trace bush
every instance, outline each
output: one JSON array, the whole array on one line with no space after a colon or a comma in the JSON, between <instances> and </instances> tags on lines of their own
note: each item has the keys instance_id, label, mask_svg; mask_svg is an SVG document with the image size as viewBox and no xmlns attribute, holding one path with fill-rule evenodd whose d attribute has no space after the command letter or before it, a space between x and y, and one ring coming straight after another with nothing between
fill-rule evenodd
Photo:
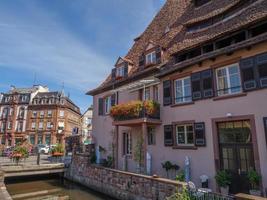
<instances>
[{"instance_id":1,"label":"bush","mask_svg":"<svg viewBox=\"0 0 267 200\"><path fill-rule=\"evenodd\" d=\"M64 148L62 144L55 144L57 145L53 147L51 151L53 153L51 154L58 153L64 153Z\"/></svg>"},{"instance_id":2,"label":"bush","mask_svg":"<svg viewBox=\"0 0 267 200\"><path fill-rule=\"evenodd\" d=\"M170 197L166 198L166 200L189 200L191 199L190 196L188 189L185 187L184 186L181 192L179 192L179 191L175 193L175 194Z\"/></svg>"},{"instance_id":3,"label":"bush","mask_svg":"<svg viewBox=\"0 0 267 200\"><path fill-rule=\"evenodd\" d=\"M185 174L184 170L182 170L177 174L176 179L178 181L184 182L185 180Z\"/></svg>"},{"instance_id":4,"label":"bush","mask_svg":"<svg viewBox=\"0 0 267 200\"><path fill-rule=\"evenodd\" d=\"M257 171L253 170L250 170L248 173L247 177L251 185L251 188L255 190L259 188L259 184L261 180L261 176L259 175Z\"/></svg>"},{"instance_id":5,"label":"bush","mask_svg":"<svg viewBox=\"0 0 267 200\"><path fill-rule=\"evenodd\" d=\"M220 170L222 171L218 171L216 176L215 177L217 183L219 187L224 187L224 188L230 185L231 183L231 175L225 170Z\"/></svg>"}]
</instances>

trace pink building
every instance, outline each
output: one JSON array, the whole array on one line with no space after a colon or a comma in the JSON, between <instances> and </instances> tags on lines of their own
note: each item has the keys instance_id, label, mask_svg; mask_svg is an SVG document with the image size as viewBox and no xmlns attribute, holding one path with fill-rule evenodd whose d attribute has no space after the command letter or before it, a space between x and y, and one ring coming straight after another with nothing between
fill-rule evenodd
<instances>
[{"instance_id":1,"label":"pink building","mask_svg":"<svg viewBox=\"0 0 267 200\"><path fill-rule=\"evenodd\" d=\"M168 0L147 28L140 36L136 38L134 44L125 57L119 57L109 77L98 87L88 92L93 98L93 134L96 140L96 144L107 150L101 153L102 158L112 156L118 169L136 172L141 167L142 172L166 176L166 172L162 167L162 162L169 161L179 165L183 170L185 158L189 156L190 164L191 179L197 186L201 186L200 175L207 175L209 179L209 187L214 191L218 189L214 178L217 171L225 169L230 171L233 177L230 189L230 193L248 192L249 186L246 176L249 170L254 169L263 177L260 185L263 195L266 191L267 182L267 77L267 1L205 0ZM139 164L137 151L139 144L143 158ZM151 162L143 162L148 159L151 155ZM147 104L141 104L134 100L139 100ZM125 105L128 101L133 103ZM111 107L113 116L110 115ZM148 102L151 107L147 107Z\"/></svg>"}]
</instances>

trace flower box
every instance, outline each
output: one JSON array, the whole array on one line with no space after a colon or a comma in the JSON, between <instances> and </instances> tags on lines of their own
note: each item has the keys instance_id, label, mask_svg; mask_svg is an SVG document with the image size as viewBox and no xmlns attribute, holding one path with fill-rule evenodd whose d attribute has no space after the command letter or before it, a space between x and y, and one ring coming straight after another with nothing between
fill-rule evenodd
<instances>
[{"instance_id":1,"label":"flower box","mask_svg":"<svg viewBox=\"0 0 267 200\"><path fill-rule=\"evenodd\" d=\"M58 152L54 152L53 151L52 156L57 157L63 156L64 154L65 153Z\"/></svg>"}]
</instances>

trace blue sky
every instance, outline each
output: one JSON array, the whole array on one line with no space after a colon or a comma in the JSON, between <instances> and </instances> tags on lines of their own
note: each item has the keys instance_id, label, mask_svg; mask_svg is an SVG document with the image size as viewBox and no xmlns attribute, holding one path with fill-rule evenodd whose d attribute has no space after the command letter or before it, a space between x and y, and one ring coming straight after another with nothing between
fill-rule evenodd
<instances>
[{"instance_id":1,"label":"blue sky","mask_svg":"<svg viewBox=\"0 0 267 200\"><path fill-rule=\"evenodd\" d=\"M10 85L14 85L18 87L28 87L33 85L36 73L36 84L40 84L49 86L50 90L61 90L64 81L65 93L69 93L72 100L84 111L88 106L92 104L92 97L84 95L86 91L95 87L104 79L111 70L118 56L124 56L133 43L133 39L143 32L145 28L150 22L166 0L64 0L0 0L0 92L5 92L9 89Z\"/></svg>"}]
</instances>

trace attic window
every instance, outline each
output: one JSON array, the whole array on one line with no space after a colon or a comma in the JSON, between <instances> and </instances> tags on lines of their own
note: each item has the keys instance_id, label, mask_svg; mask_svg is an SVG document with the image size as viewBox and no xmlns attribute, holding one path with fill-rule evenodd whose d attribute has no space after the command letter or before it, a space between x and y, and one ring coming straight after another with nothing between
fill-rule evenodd
<instances>
[{"instance_id":1,"label":"attic window","mask_svg":"<svg viewBox=\"0 0 267 200\"><path fill-rule=\"evenodd\" d=\"M212 0L194 0L194 3L195 7L199 7L211 1Z\"/></svg>"},{"instance_id":2,"label":"attic window","mask_svg":"<svg viewBox=\"0 0 267 200\"><path fill-rule=\"evenodd\" d=\"M156 62L156 52L154 51L152 52L147 54L146 57L146 65L153 64L157 63Z\"/></svg>"}]
</instances>

